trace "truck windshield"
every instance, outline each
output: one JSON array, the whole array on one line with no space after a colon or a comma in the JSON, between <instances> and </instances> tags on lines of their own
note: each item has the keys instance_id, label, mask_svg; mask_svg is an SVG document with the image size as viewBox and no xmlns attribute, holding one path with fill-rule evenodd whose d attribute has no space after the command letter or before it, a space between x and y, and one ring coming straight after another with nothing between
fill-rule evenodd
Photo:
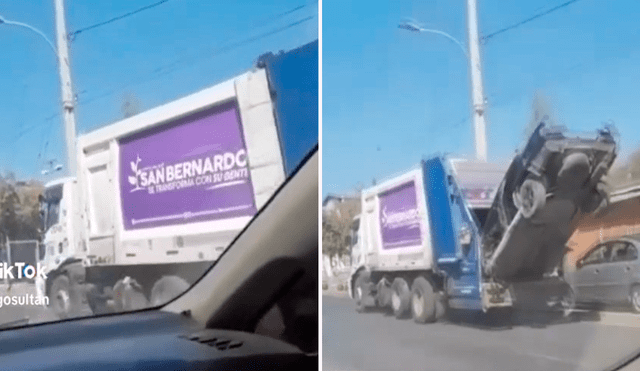
<instances>
[{"instance_id":1,"label":"truck windshield","mask_svg":"<svg viewBox=\"0 0 640 371\"><path fill-rule=\"evenodd\" d=\"M56 185L45 190L41 204L41 208L40 212L41 218L41 223L43 227L43 232L48 231L53 226L59 223L59 216L60 204L62 197L62 185Z\"/></svg>"},{"instance_id":2,"label":"truck windshield","mask_svg":"<svg viewBox=\"0 0 640 371\"><path fill-rule=\"evenodd\" d=\"M44 206L44 221L45 231L48 231L52 226L56 225L59 221L59 216L60 200L54 200L49 200L45 201Z\"/></svg>"},{"instance_id":3,"label":"truck windshield","mask_svg":"<svg viewBox=\"0 0 640 371\"><path fill-rule=\"evenodd\" d=\"M351 232L350 236L351 240L351 244L350 244L352 248L357 245L358 241L358 235L359 223L359 219L354 221L351 227Z\"/></svg>"}]
</instances>

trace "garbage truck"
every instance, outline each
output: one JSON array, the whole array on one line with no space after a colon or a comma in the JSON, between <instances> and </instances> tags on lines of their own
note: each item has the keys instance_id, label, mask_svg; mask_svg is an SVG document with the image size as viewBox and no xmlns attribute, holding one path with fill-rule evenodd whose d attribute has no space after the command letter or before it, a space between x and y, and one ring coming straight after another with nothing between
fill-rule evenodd
<instances>
[{"instance_id":1,"label":"garbage truck","mask_svg":"<svg viewBox=\"0 0 640 371\"><path fill-rule=\"evenodd\" d=\"M229 80L180 99L79 136L77 140L77 170L75 176L49 182L41 198L41 213L44 232L43 241L46 251L42 263L47 273L45 292L53 309L61 317L75 316L89 308L95 314L161 304L182 293L208 269L318 142L318 40L284 53L264 53L250 70ZM136 301L125 292L138 293Z\"/></svg>"},{"instance_id":2,"label":"garbage truck","mask_svg":"<svg viewBox=\"0 0 640 371\"><path fill-rule=\"evenodd\" d=\"M362 211L355 221L352 230L352 270L348 288L359 312L375 306L390 308L396 317L412 317L418 323L434 322L450 310L462 309L504 315L519 304L528 301L531 291L541 294L534 300L561 307L571 306L572 291L559 274L566 243L574 230L576 220L584 213L597 214L608 203L608 191L604 176L613 164L617 153L615 129L608 125L594 135L571 135L565 127L549 126L541 122L523 148L507 166L456 159L448 155L436 155L425 159L412 169L361 192Z\"/></svg>"}]
</instances>

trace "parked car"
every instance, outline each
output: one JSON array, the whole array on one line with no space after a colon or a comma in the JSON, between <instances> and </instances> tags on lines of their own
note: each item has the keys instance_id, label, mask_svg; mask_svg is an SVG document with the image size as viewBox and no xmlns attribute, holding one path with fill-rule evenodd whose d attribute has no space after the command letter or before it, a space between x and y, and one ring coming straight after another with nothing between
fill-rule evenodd
<instances>
[{"instance_id":1,"label":"parked car","mask_svg":"<svg viewBox=\"0 0 640 371\"><path fill-rule=\"evenodd\" d=\"M588 304L607 304L611 305L624 304L630 304L634 311L640 313L640 264L638 251L640 247L640 234L609 240L596 244L577 262L575 272L565 272L565 278L574 290L577 303Z\"/></svg>"}]
</instances>

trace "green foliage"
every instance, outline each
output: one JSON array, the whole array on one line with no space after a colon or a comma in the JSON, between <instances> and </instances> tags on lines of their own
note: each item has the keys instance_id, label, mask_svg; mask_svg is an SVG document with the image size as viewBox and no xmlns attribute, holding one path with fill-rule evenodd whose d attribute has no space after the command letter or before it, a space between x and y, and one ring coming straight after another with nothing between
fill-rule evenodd
<instances>
[{"instance_id":1,"label":"green foliage","mask_svg":"<svg viewBox=\"0 0 640 371\"><path fill-rule=\"evenodd\" d=\"M349 256L350 239L350 232L354 217L360 212L359 200L347 200L336 205L336 208L327 212L323 213L322 226L322 253L332 258L336 256L339 257Z\"/></svg>"},{"instance_id":2,"label":"green foliage","mask_svg":"<svg viewBox=\"0 0 640 371\"><path fill-rule=\"evenodd\" d=\"M2 177L0 175L0 233L1 243L5 242L8 237L11 240L38 239L39 235L38 230L40 223L38 195L42 192L43 186L36 181L25 182L16 182L14 175L10 173Z\"/></svg>"}]
</instances>

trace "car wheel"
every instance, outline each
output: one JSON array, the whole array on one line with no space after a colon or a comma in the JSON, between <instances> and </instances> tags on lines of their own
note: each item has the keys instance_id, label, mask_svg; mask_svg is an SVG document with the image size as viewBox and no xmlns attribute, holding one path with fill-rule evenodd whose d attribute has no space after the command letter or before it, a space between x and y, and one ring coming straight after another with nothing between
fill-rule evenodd
<instances>
[{"instance_id":1,"label":"car wheel","mask_svg":"<svg viewBox=\"0 0 640 371\"><path fill-rule=\"evenodd\" d=\"M411 310L413 318L416 323L421 323L434 322L436 319L436 308L437 304L436 295L430 282L423 277L418 277L413 282L411 294Z\"/></svg>"},{"instance_id":2,"label":"car wheel","mask_svg":"<svg viewBox=\"0 0 640 371\"><path fill-rule=\"evenodd\" d=\"M356 308L357 312L361 313L366 311L365 301L365 297L369 292L368 288L370 281L370 274L365 271L361 271L358 275L354 284L354 299L356 304Z\"/></svg>"},{"instance_id":3,"label":"car wheel","mask_svg":"<svg viewBox=\"0 0 640 371\"><path fill-rule=\"evenodd\" d=\"M632 288L631 293L631 302L633 309L636 313L640 313L640 285L637 285Z\"/></svg>"},{"instance_id":4,"label":"car wheel","mask_svg":"<svg viewBox=\"0 0 640 371\"><path fill-rule=\"evenodd\" d=\"M407 283L404 279L400 278L396 278L393 282L391 287L392 291L391 300L391 304L394 315L398 318L405 318L407 314L409 308L411 293L409 287Z\"/></svg>"},{"instance_id":5,"label":"car wheel","mask_svg":"<svg viewBox=\"0 0 640 371\"><path fill-rule=\"evenodd\" d=\"M521 213L526 219L530 218L539 210L544 207L546 200L546 188L542 182L532 179L526 179L520 188L518 200Z\"/></svg>"},{"instance_id":6,"label":"car wheel","mask_svg":"<svg viewBox=\"0 0 640 371\"><path fill-rule=\"evenodd\" d=\"M569 317L572 313L576 306L576 296L574 291L572 288L568 287L563 294L560 300L560 304L563 311L563 317Z\"/></svg>"}]
</instances>

